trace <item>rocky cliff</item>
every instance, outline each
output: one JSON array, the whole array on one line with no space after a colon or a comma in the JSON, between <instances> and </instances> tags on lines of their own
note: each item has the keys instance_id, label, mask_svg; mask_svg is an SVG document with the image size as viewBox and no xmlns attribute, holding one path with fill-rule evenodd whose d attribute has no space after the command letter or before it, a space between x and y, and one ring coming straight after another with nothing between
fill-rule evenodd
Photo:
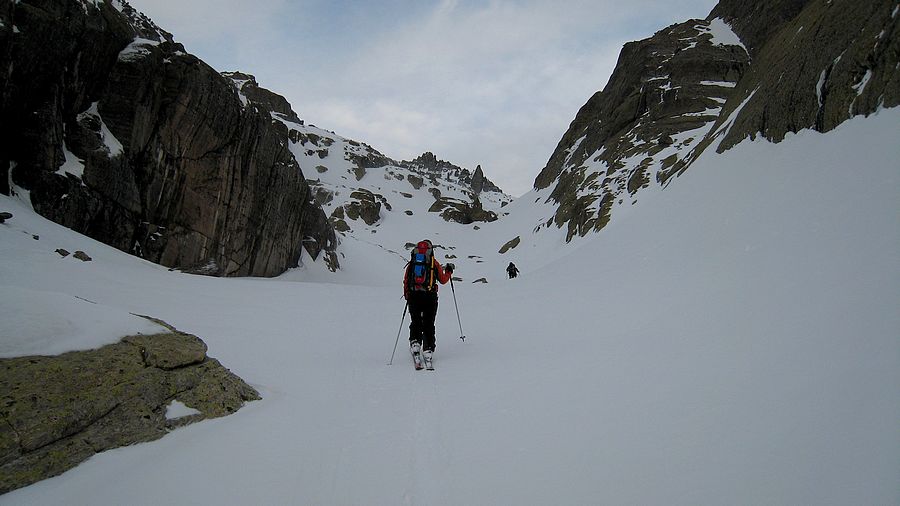
<instances>
[{"instance_id":1,"label":"rocky cliff","mask_svg":"<svg viewBox=\"0 0 900 506\"><path fill-rule=\"evenodd\" d=\"M900 101L900 38L897 33L898 5L890 0L768 0L757 2L722 0L705 20L692 20L665 28L646 40L625 44L609 83L582 107L534 183L535 189L549 191L546 200L556 206L555 216L545 226L567 227L567 239L604 228L616 206L634 204L640 191L652 185L663 186L683 171L707 148L723 151L747 138L761 136L777 143L788 133L810 128L825 132L856 115L867 115L882 107L895 107Z\"/></svg>"},{"instance_id":2,"label":"rocky cliff","mask_svg":"<svg viewBox=\"0 0 900 506\"><path fill-rule=\"evenodd\" d=\"M759 41L746 77L740 82L733 99L724 109L718 126L731 122L717 149L722 151L745 139L759 135L777 143L788 133L809 128L826 133L852 116L872 114L880 108L896 107L900 101L900 5L890 0L819 0L803 2L794 1L768 2L777 16L767 31L768 36ZM754 21L754 12L746 13L743 1L725 0L710 13L732 24L739 37L756 41L760 21Z\"/></svg>"},{"instance_id":3,"label":"rocky cliff","mask_svg":"<svg viewBox=\"0 0 900 506\"><path fill-rule=\"evenodd\" d=\"M172 37L120 0L33 0L10 3L0 10L0 68L9 70L2 74L0 105L0 191L28 199L38 213L84 234L162 265L184 269L202 265L207 273L232 276L274 276L297 264L303 246L312 257L335 250L335 234L288 146L289 130L276 115L297 118L284 99L259 87L240 95L232 81L187 52Z\"/></svg>"}]
</instances>

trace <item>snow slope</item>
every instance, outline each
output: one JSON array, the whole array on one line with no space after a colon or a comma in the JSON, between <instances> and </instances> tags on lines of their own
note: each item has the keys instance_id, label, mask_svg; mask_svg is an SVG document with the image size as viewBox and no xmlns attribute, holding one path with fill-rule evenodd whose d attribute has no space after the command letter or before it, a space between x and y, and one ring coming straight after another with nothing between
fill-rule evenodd
<instances>
[{"instance_id":1,"label":"snow slope","mask_svg":"<svg viewBox=\"0 0 900 506\"><path fill-rule=\"evenodd\" d=\"M898 213L900 108L849 121L826 135L803 131L779 144L748 141L723 154L707 153L665 190L616 215L603 232L563 246L554 228L524 237L513 258L524 274L511 282L499 276L510 257L492 253L461 265L455 289L466 342L461 342L451 291L442 287L434 373L414 371L401 341L393 366L387 366L403 309L399 281L403 260L390 251L428 231L439 239L452 232L456 255L467 258L470 246L487 251L544 218L539 195L528 194L510 205L507 218L468 234L464 228L419 229L345 240L346 254L371 259L372 265L330 279L312 263L276 279L216 279L169 272L54 226L2 196L0 206L16 215L0 228L1 263L0 341L8 342L14 300L44 293L89 299L114 316L130 313L152 315L205 339L212 355L260 390L263 398L233 415L178 429L159 441L105 452L65 474L0 497L0 504L368 504L786 504L900 504L900 388L900 217ZM56 247L86 250L93 263L53 257ZM496 273L488 284L469 284L473 270Z\"/></svg>"}]
</instances>

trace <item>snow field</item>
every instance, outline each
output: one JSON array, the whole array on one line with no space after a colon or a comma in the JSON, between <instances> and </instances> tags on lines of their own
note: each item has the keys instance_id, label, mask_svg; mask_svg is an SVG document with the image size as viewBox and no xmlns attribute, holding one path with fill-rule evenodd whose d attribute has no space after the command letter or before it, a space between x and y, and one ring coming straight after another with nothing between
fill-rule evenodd
<instances>
[{"instance_id":1,"label":"snow field","mask_svg":"<svg viewBox=\"0 0 900 506\"><path fill-rule=\"evenodd\" d=\"M790 504L897 504L896 470L900 468L900 313L900 233L897 128L900 112L896 109L848 122L826 136L805 131L781 143L745 142L722 155L706 153L681 177L613 220L604 231L563 247L555 229L530 232L544 211L529 193L509 206L511 216L470 235L461 227L433 230L432 239L451 236L460 251L488 237L499 245L520 232L524 243L507 255L484 255L483 263L464 263L455 286L466 343L461 342L450 286L441 287L435 372L414 371L405 346L407 316L393 366L387 366L403 309L399 286L403 260L390 251L426 232L425 224L405 235L387 225L371 238L344 241L348 272L330 281L314 261L277 279L215 279L174 273L115 251L19 210L0 230L0 280L5 294L57 293L89 299L116 315L132 312L158 317L207 341L211 355L260 390L263 398L233 415L178 429L159 441L106 452L62 475L0 497L0 504ZM55 247L85 250L95 261L84 263L52 257ZM496 273L487 285L468 283L474 269ZM503 280L503 270L510 259L524 271L515 281ZM8 336L8 312L1 312L0 335Z\"/></svg>"}]
</instances>

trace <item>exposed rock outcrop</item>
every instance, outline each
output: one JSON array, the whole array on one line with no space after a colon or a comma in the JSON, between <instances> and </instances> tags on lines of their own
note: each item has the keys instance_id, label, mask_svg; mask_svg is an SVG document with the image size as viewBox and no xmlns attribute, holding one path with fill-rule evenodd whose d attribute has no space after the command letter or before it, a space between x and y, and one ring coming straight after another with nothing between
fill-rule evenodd
<instances>
[{"instance_id":1,"label":"exposed rock outcrop","mask_svg":"<svg viewBox=\"0 0 900 506\"><path fill-rule=\"evenodd\" d=\"M738 35L752 57L756 57L765 43L787 23L795 18L811 0L758 0L750 3L744 0L719 0L707 19L723 18Z\"/></svg>"},{"instance_id":2,"label":"exposed rock outcrop","mask_svg":"<svg viewBox=\"0 0 900 506\"><path fill-rule=\"evenodd\" d=\"M304 123L292 108L289 102L283 97L267 89L260 87L253 75L240 72L223 72L222 75L232 81L242 97L242 102L248 103L252 103L280 116L288 121L303 125Z\"/></svg>"},{"instance_id":3,"label":"exposed rock outcrop","mask_svg":"<svg viewBox=\"0 0 900 506\"><path fill-rule=\"evenodd\" d=\"M499 251L500 254L504 254L510 250L516 248L520 244L521 238L517 236L503 245Z\"/></svg>"},{"instance_id":4,"label":"exposed rock outcrop","mask_svg":"<svg viewBox=\"0 0 900 506\"><path fill-rule=\"evenodd\" d=\"M723 125L735 116L716 150L723 151L745 139L760 136L778 143L789 133L805 129L828 132L853 116L872 114L880 108L900 106L900 14L896 0L813 0L776 2L778 9L773 9L779 28L759 43L748 73L738 86L734 97L723 110L719 125ZM720 2L711 15L721 16L733 24L738 35L754 40L760 23L739 1Z\"/></svg>"},{"instance_id":5,"label":"exposed rock outcrop","mask_svg":"<svg viewBox=\"0 0 900 506\"><path fill-rule=\"evenodd\" d=\"M535 189L552 188L548 201L557 204L556 214L547 226L567 227L567 239L604 228L616 204L633 203L643 187L655 184L664 185L688 168L708 147L721 152L745 139L760 136L777 143L788 133L810 128L825 132L854 116L871 114L881 107L900 106L900 38L897 33L900 16L895 2L888 0L767 0L759 2L721 0L706 20L693 20L668 27L646 40L625 44L609 83L583 106L535 182Z\"/></svg>"},{"instance_id":6,"label":"exposed rock outcrop","mask_svg":"<svg viewBox=\"0 0 900 506\"><path fill-rule=\"evenodd\" d=\"M274 276L297 264L303 246L313 258L335 248L335 234L288 147L289 129L281 119L300 121L283 98L257 86L251 76L233 74L226 78L195 57L124 3L52 0L35 3L14 3L5 15L12 19L0 29L0 68L8 68L0 110L0 181L12 181L14 187L0 188L7 193L29 191L32 204L40 214L95 239L169 267L186 268L211 259L219 266L221 275ZM248 77L237 90L234 83L238 77ZM8 33L15 22L17 33Z\"/></svg>"},{"instance_id":7,"label":"exposed rock outcrop","mask_svg":"<svg viewBox=\"0 0 900 506\"><path fill-rule=\"evenodd\" d=\"M556 226L568 226L567 239L601 229L608 221L611 207L616 200L635 193L650 182L660 168L672 166L686 148L697 143L732 93L734 85L742 76L749 61L747 53L740 45L714 43L707 20L692 20L665 28L647 40L625 44L618 63L605 89L597 93L582 107L545 167L535 180L535 188L541 189L556 184L550 196L559 204L554 220Z\"/></svg>"},{"instance_id":8,"label":"exposed rock outcrop","mask_svg":"<svg viewBox=\"0 0 900 506\"><path fill-rule=\"evenodd\" d=\"M482 170L480 165L478 165L474 173L472 178L471 189L473 193L478 194L483 190L485 183L485 178Z\"/></svg>"},{"instance_id":9,"label":"exposed rock outcrop","mask_svg":"<svg viewBox=\"0 0 900 506\"><path fill-rule=\"evenodd\" d=\"M57 356L31 356L0 360L0 471L0 494L61 473L99 452L113 448L158 439L174 428L206 419L227 415L241 408L245 402L259 398L258 393L214 359L207 356L205 343L195 336L172 329L168 334L126 336L118 343L94 350L68 353ZM199 412L182 418L167 418L167 406L177 400Z\"/></svg>"},{"instance_id":10,"label":"exposed rock outcrop","mask_svg":"<svg viewBox=\"0 0 900 506\"><path fill-rule=\"evenodd\" d=\"M479 199L475 198L472 202L468 202L448 197L438 197L428 211L438 213L446 221L450 221L462 224L470 224L474 222L491 222L497 219L496 213L484 209Z\"/></svg>"},{"instance_id":11,"label":"exposed rock outcrop","mask_svg":"<svg viewBox=\"0 0 900 506\"><path fill-rule=\"evenodd\" d=\"M349 219L354 220L360 219L368 225L374 225L380 218L382 203L380 200L384 200L384 198L369 191L370 190L360 189L350 194L351 201L343 206L344 211Z\"/></svg>"},{"instance_id":12,"label":"exposed rock outcrop","mask_svg":"<svg viewBox=\"0 0 900 506\"><path fill-rule=\"evenodd\" d=\"M460 169L451 163L443 160L439 160L432 152L426 152L408 163L417 166L427 171L434 172L447 170Z\"/></svg>"},{"instance_id":13,"label":"exposed rock outcrop","mask_svg":"<svg viewBox=\"0 0 900 506\"><path fill-rule=\"evenodd\" d=\"M426 152L413 160L400 162L399 166L419 171L433 182L439 179L443 179L453 181L471 189L472 193L476 195L483 191L503 192L502 190L485 176L479 164L473 174L469 170L439 159L432 152Z\"/></svg>"}]
</instances>

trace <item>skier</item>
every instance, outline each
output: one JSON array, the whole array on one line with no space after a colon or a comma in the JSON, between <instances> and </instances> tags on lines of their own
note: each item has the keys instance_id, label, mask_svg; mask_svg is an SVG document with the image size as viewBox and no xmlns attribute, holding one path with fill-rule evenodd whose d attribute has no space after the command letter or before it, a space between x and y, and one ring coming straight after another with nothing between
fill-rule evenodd
<instances>
[{"instance_id":1,"label":"skier","mask_svg":"<svg viewBox=\"0 0 900 506\"><path fill-rule=\"evenodd\" d=\"M510 279L516 278L519 271L513 262L510 262L506 270L509 276L509 280Z\"/></svg>"},{"instance_id":2,"label":"skier","mask_svg":"<svg viewBox=\"0 0 900 506\"><path fill-rule=\"evenodd\" d=\"M409 342L411 352L415 358L420 351L425 360L426 368L431 369L432 355L435 348L435 321L438 305L438 286L436 281L444 285L449 281L454 270L454 265L448 262L445 269L433 256L433 246L430 240L419 241L413 250L411 259L406 268L403 281L404 297L407 301L411 318Z\"/></svg>"}]
</instances>

